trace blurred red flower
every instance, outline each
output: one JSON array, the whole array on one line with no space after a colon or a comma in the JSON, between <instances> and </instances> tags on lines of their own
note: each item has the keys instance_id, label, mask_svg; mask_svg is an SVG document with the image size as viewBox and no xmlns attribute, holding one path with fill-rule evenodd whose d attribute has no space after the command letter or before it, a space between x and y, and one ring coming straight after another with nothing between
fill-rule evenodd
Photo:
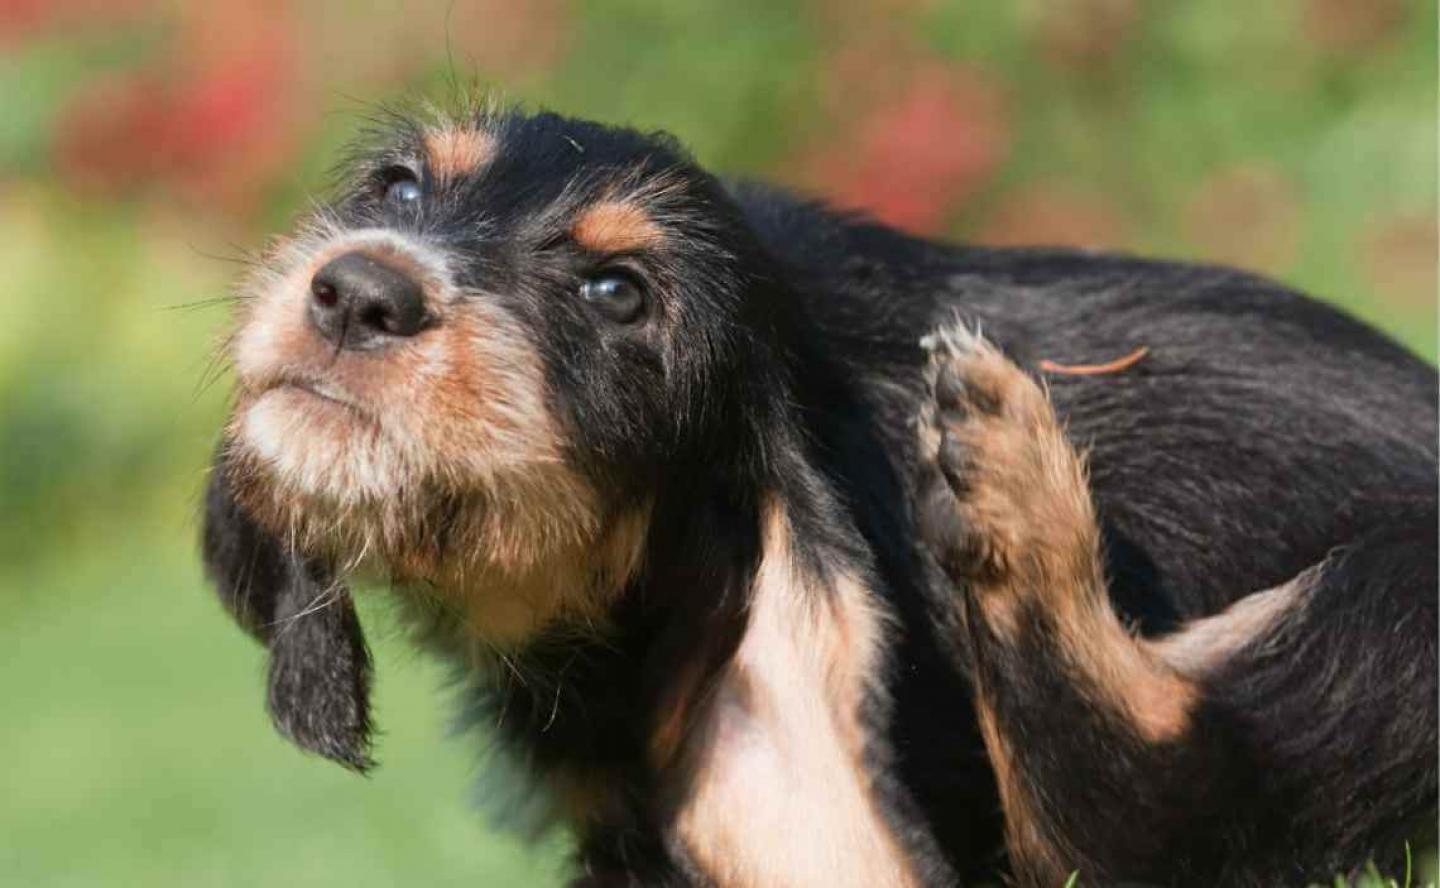
<instances>
[{"instance_id":1,"label":"blurred red flower","mask_svg":"<svg viewBox=\"0 0 1440 888\"><path fill-rule=\"evenodd\" d=\"M852 117L839 124L840 132L805 162L814 184L839 203L867 210L886 222L921 232L938 231L957 206L972 195L996 173L1008 152L1009 132L1002 94L977 67L926 63L905 74L890 95L875 96L874 104L849 108Z\"/></svg>"},{"instance_id":2,"label":"blurred red flower","mask_svg":"<svg viewBox=\"0 0 1440 888\"><path fill-rule=\"evenodd\" d=\"M294 123L298 97L293 28L285 19L283 6L267 9L257 5L239 5L220 12L219 7L180 23L179 35L141 69L103 73L79 89L64 106L54 136L54 161L61 175L75 187L106 192L127 192L159 184L170 187L195 200L241 211L252 208L263 187L293 153L298 136Z\"/></svg>"}]
</instances>

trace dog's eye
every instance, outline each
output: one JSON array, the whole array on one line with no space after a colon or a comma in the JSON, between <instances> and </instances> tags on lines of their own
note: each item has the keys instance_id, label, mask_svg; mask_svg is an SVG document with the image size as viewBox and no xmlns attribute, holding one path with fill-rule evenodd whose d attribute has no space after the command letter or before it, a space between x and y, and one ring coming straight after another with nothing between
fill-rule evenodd
<instances>
[{"instance_id":1,"label":"dog's eye","mask_svg":"<svg viewBox=\"0 0 1440 888\"><path fill-rule=\"evenodd\" d=\"M423 193L420 185L412 171L404 167L393 167L382 173L383 193L384 201L393 206L414 206L421 198Z\"/></svg>"},{"instance_id":2,"label":"dog's eye","mask_svg":"<svg viewBox=\"0 0 1440 888\"><path fill-rule=\"evenodd\" d=\"M585 280L581 285L580 294L582 298L608 319L618 323L628 323L638 318L644 306L644 295L640 285L633 276L624 272L611 270L599 273Z\"/></svg>"}]
</instances>

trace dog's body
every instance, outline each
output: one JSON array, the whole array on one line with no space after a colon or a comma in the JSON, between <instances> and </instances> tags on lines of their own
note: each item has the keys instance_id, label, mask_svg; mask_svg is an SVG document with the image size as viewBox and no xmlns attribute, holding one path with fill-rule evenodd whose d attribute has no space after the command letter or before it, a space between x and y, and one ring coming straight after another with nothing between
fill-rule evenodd
<instances>
[{"instance_id":1,"label":"dog's body","mask_svg":"<svg viewBox=\"0 0 1440 888\"><path fill-rule=\"evenodd\" d=\"M272 646L271 709L280 727L303 745L358 767L368 763L365 648L337 575L363 562L398 580L428 642L468 670L478 722L494 728L577 833L582 874L594 883L941 884L1002 871L1042 884L1077 868L1088 881L1290 884L1392 856L1436 804L1436 378L1434 370L1345 316L1266 281L1228 270L1061 251L983 250L933 244L754 185L724 186L696 169L668 142L548 116L499 115L395 134L322 230L279 254L243 309L235 350L241 396L209 497L206 556L231 611ZM959 320L979 327L1009 361L951 331L927 356L920 339ZM339 267L343 249L366 254L389 272ZM1017 366L1047 375L1056 418ZM347 287L366 295L379 320L347 308ZM394 273L416 280L420 295L395 295ZM1067 440L1089 452L1088 489Z\"/></svg>"}]
</instances>

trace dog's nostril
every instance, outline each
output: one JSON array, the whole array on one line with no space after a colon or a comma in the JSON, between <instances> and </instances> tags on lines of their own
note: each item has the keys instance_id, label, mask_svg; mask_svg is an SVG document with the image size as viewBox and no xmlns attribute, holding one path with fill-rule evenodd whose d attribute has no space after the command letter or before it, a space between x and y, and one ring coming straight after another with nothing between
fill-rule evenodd
<instances>
[{"instance_id":1,"label":"dog's nostril","mask_svg":"<svg viewBox=\"0 0 1440 888\"><path fill-rule=\"evenodd\" d=\"M379 303L371 303L361 307L358 312L357 321L361 324L373 330L390 333L398 333L397 326L384 305Z\"/></svg>"},{"instance_id":2,"label":"dog's nostril","mask_svg":"<svg viewBox=\"0 0 1440 888\"><path fill-rule=\"evenodd\" d=\"M323 337L343 348L375 348L394 338L414 336L428 327L432 319L426 307L423 288L416 280L373 256L362 252L350 252L329 261L314 275L310 286L312 298L309 308L309 317L312 324Z\"/></svg>"},{"instance_id":3,"label":"dog's nostril","mask_svg":"<svg viewBox=\"0 0 1440 888\"><path fill-rule=\"evenodd\" d=\"M338 293L333 285L317 277L311 284L311 291L316 301L326 307L332 307L336 305L339 299Z\"/></svg>"}]
</instances>

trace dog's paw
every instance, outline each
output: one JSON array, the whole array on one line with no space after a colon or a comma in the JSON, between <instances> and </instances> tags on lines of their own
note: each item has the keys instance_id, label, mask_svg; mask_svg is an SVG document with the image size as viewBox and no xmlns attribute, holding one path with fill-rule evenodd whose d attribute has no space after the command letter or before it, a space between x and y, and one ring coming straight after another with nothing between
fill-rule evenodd
<instances>
[{"instance_id":1,"label":"dog's paw","mask_svg":"<svg viewBox=\"0 0 1440 888\"><path fill-rule=\"evenodd\" d=\"M1048 398L1040 386L979 334L959 324L935 332L921 343L929 351L928 395L920 420L921 463L920 520L922 537L953 580L991 587L1006 585L1028 588L1043 584L1041 577L1029 576L1023 584L1008 583L1019 573L1055 573L1083 567L1097 537L1083 464L1067 441Z\"/></svg>"}]
</instances>

